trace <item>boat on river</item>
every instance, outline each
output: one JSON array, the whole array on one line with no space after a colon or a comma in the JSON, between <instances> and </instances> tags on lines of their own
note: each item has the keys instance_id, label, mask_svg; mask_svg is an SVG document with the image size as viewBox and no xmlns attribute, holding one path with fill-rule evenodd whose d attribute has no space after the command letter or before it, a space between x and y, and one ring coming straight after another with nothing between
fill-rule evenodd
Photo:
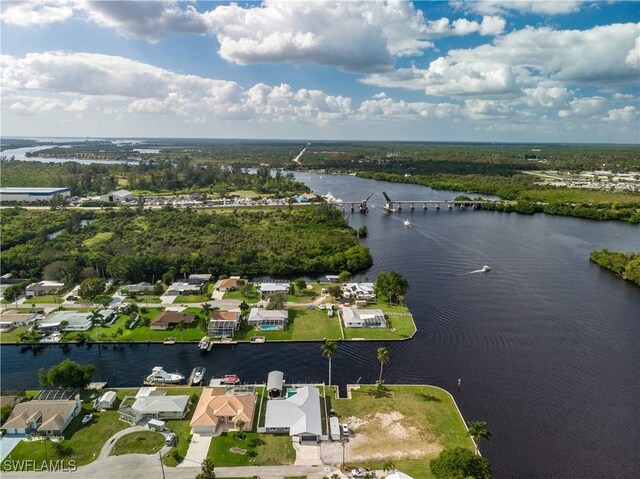
<instances>
[{"instance_id":1,"label":"boat on river","mask_svg":"<svg viewBox=\"0 0 640 479\"><path fill-rule=\"evenodd\" d=\"M403 225L407 227L411 227L412 225L412 224L407 218L405 221L404 219Z\"/></svg>"},{"instance_id":2,"label":"boat on river","mask_svg":"<svg viewBox=\"0 0 640 479\"><path fill-rule=\"evenodd\" d=\"M202 383L204 379L204 375L206 371L207 370L203 367L195 367L192 371L189 378L188 383L189 385L194 386L198 386Z\"/></svg>"},{"instance_id":3,"label":"boat on river","mask_svg":"<svg viewBox=\"0 0 640 479\"><path fill-rule=\"evenodd\" d=\"M230 375L226 375L222 378L221 379L221 383L227 385L235 385L240 383L240 379L237 375L233 374L228 374Z\"/></svg>"},{"instance_id":4,"label":"boat on river","mask_svg":"<svg viewBox=\"0 0 640 479\"><path fill-rule=\"evenodd\" d=\"M484 266L483 266L481 270L482 272L486 272L491 271L491 267L490 267L486 265Z\"/></svg>"},{"instance_id":5,"label":"boat on river","mask_svg":"<svg viewBox=\"0 0 640 479\"><path fill-rule=\"evenodd\" d=\"M161 366L157 366L152 369L152 373L146 378L146 382L150 383L159 384L176 384L180 382L185 379L184 375L178 372L172 373L167 373Z\"/></svg>"},{"instance_id":6,"label":"boat on river","mask_svg":"<svg viewBox=\"0 0 640 479\"><path fill-rule=\"evenodd\" d=\"M206 351L210 350L210 346L211 342L210 337L206 336L201 339L199 343L199 347L200 351Z\"/></svg>"}]
</instances>

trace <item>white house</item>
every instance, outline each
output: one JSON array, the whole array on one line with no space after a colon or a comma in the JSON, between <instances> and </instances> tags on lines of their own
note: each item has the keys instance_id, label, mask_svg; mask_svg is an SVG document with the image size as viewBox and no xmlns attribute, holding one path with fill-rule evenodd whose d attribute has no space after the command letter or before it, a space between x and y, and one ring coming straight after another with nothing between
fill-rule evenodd
<instances>
[{"instance_id":1,"label":"white house","mask_svg":"<svg viewBox=\"0 0 640 479\"><path fill-rule=\"evenodd\" d=\"M145 419L182 419L186 415L189 402L189 396L185 395L165 395L156 390L152 390L149 395L145 395L133 397L129 396L124 398L119 409L120 419L130 424L134 425Z\"/></svg>"},{"instance_id":2,"label":"white house","mask_svg":"<svg viewBox=\"0 0 640 479\"><path fill-rule=\"evenodd\" d=\"M60 330L60 326L63 321L66 321L65 331L85 331L90 329L92 325L90 319L91 313L87 312L67 311L58 311L50 314L38 323L39 327L43 329ZM114 311L107 309L99 311L106 323L114 316Z\"/></svg>"},{"instance_id":3,"label":"white house","mask_svg":"<svg viewBox=\"0 0 640 479\"><path fill-rule=\"evenodd\" d=\"M362 300L374 300L376 297L375 291L373 283L345 283L342 288L344 296L348 298L351 297Z\"/></svg>"},{"instance_id":4,"label":"white house","mask_svg":"<svg viewBox=\"0 0 640 479\"><path fill-rule=\"evenodd\" d=\"M275 293L288 294L290 290L290 283L261 283L258 288L259 293L264 297L268 296Z\"/></svg>"},{"instance_id":5,"label":"white house","mask_svg":"<svg viewBox=\"0 0 640 479\"><path fill-rule=\"evenodd\" d=\"M294 394L285 399L271 399L267 401L264 433L286 433L300 441L318 441L322 435L322 426L320 400L320 394L318 388L311 386L305 386L296 389Z\"/></svg>"},{"instance_id":6,"label":"white house","mask_svg":"<svg viewBox=\"0 0 640 479\"><path fill-rule=\"evenodd\" d=\"M288 322L288 311L284 310L268 310L261 308L251 308L247 321L248 325L253 326L258 330L284 330Z\"/></svg>"},{"instance_id":7,"label":"white house","mask_svg":"<svg viewBox=\"0 0 640 479\"><path fill-rule=\"evenodd\" d=\"M117 398L115 391L106 391L100 398L98 402L99 407L102 409L110 409L114 404Z\"/></svg>"},{"instance_id":8,"label":"white house","mask_svg":"<svg viewBox=\"0 0 640 479\"><path fill-rule=\"evenodd\" d=\"M205 283L197 284L191 284L187 282L174 282L169 286L163 294L166 296L175 296L193 294L200 294Z\"/></svg>"},{"instance_id":9,"label":"white house","mask_svg":"<svg viewBox=\"0 0 640 479\"><path fill-rule=\"evenodd\" d=\"M377 309L359 309L355 307L343 307L341 311L342 319L345 327L356 328L383 328L387 326L383 310Z\"/></svg>"},{"instance_id":10,"label":"white house","mask_svg":"<svg viewBox=\"0 0 640 479\"><path fill-rule=\"evenodd\" d=\"M64 288L65 284L55 281L40 281L40 282L29 284L25 289L25 294L28 298L31 297L50 294L55 294L59 292Z\"/></svg>"}]
</instances>

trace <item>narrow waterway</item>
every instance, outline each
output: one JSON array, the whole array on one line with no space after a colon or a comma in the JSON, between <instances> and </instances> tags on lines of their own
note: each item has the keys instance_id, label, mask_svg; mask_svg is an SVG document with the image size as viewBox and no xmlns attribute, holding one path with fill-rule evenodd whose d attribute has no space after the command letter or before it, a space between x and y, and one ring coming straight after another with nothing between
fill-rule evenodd
<instances>
[{"instance_id":1,"label":"narrow waterway","mask_svg":"<svg viewBox=\"0 0 640 479\"><path fill-rule=\"evenodd\" d=\"M416 319L418 333L412 341L388 344L391 359L384 372L389 383L431 383L452 391L466 419L487 421L493 437L481 446L498 478L634 478L640 475L640 289L588 262L589 251L602 248L624 251L640 250L640 226L616 222L602 222L542 215L527 216L470 210L408 210L390 216L381 211L383 190L393 199L451 199L458 194L410 185L385 183L353 177L302 173L297 176L319 194L331 193L345 200L359 200L374 192L369 215L345 212L354 228L366 224L370 236L362 242L370 247L376 264L362 276L372 278L379 272L393 269L407 276L411 285L406 299ZM2 387L36 387L38 370L68 357L97 365L97 375L114 386L136 386L155 364L188 374L192 367L204 364L209 374L237 373L245 381L264 381L269 370L281 369L291 381L325 380L328 364L320 355L319 344L267 344L218 349L202 356L193 345L159 346L137 345L115 350L111 347L47 347L37 353L12 346L1 346ZM378 369L375 354L378 343L341 344L334 363L334 380L340 384L375 381ZM485 265L491 266L491 272L469 274ZM402 225L410 217L413 228ZM459 391L456 386L459 377L463 383Z\"/></svg>"}]
</instances>

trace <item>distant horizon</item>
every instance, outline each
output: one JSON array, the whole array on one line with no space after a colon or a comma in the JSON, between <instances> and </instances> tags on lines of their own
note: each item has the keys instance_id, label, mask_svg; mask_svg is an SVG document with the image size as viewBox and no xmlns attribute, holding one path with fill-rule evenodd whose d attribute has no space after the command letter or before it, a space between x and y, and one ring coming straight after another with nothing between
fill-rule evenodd
<instances>
[{"instance_id":1,"label":"distant horizon","mask_svg":"<svg viewBox=\"0 0 640 479\"><path fill-rule=\"evenodd\" d=\"M472 141L420 140L377 140L355 139L326 139L317 140L289 138L259 138L189 137L118 136L33 136L0 135L0 142L6 139L30 140L36 141L42 139L65 139L70 141L75 140L83 141L88 140L164 140L196 141L201 140L213 142L218 141L230 142L234 141L245 142L276 142L299 143L319 143L388 143L409 144L474 145L547 145L551 146L560 145L566 145L577 146L581 145L592 146L598 145L629 146L636 146L640 147L640 143L631 143L613 142L609 143L595 142L533 142L520 141L516 142Z\"/></svg>"}]
</instances>

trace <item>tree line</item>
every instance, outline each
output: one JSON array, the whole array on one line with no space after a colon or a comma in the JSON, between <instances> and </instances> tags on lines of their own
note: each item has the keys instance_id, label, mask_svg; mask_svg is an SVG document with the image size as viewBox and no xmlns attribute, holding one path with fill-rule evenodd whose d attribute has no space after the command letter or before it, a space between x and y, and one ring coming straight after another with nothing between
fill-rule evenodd
<instances>
[{"instance_id":1,"label":"tree line","mask_svg":"<svg viewBox=\"0 0 640 479\"><path fill-rule=\"evenodd\" d=\"M634 253L632 252L626 253L610 251L606 249L590 251L590 260L600 266L613 272L618 276L624 279L633 282L640 287L640 253Z\"/></svg>"},{"instance_id":2,"label":"tree line","mask_svg":"<svg viewBox=\"0 0 640 479\"><path fill-rule=\"evenodd\" d=\"M177 279L192 273L233 274L251 276L262 274L281 275L324 273L346 270L356 272L371 267L372 259L368 249L358 244L355 231L349 227L341 213L326 204L308 207L271 210L197 211L167 208L137 212L133 210L90 212L91 222L83 227L71 223L81 218L76 211L37 211L18 208L5 210L9 219L0 225L3 238L14 238L3 248L3 272L10 272L19 277L57 279L71 285L89 277L110 277L122 282L157 281L167 272ZM64 226L55 237L48 237L46 225L52 222Z\"/></svg>"}]
</instances>

